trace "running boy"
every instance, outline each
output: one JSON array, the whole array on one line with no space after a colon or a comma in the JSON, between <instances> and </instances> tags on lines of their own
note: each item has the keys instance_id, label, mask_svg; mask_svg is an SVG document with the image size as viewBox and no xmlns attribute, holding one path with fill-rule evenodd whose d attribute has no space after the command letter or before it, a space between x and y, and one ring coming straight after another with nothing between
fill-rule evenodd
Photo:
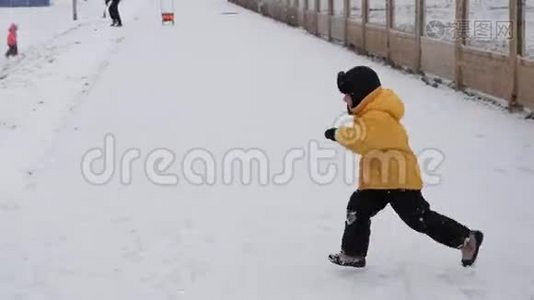
<instances>
[{"instance_id":1,"label":"running boy","mask_svg":"<svg viewBox=\"0 0 534 300\"><path fill-rule=\"evenodd\" d=\"M417 158L410 147L406 131L400 121L404 114L404 106L398 96L391 90L383 88L377 74L370 67L358 66L346 72L340 72L337 79L338 89L344 94L349 114L355 118L352 126L328 129L325 133L326 138L337 142L357 154L361 155L359 167L359 187L352 195L348 204L347 215L340 253L329 255L329 260L336 265L359 267L365 267L370 235L371 218L383 209L389 204L406 224L416 231L423 233L442 244L462 251L462 266L472 266L476 259L484 237L482 232L471 230L465 226L447 217L432 211L421 193L422 183Z\"/></svg>"}]
</instances>

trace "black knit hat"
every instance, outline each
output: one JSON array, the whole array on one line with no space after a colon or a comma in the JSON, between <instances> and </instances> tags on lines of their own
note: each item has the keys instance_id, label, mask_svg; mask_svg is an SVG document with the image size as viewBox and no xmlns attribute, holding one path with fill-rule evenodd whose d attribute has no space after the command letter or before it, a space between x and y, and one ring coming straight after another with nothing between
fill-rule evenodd
<instances>
[{"instance_id":1,"label":"black knit hat","mask_svg":"<svg viewBox=\"0 0 534 300\"><path fill-rule=\"evenodd\" d=\"M381 83L378 76L374 70L366 66L357 66L346 72L338 72L337 83L338 87L341 93L350 95L353 102L353 107L357 106L364 98L376 89L381 86Z\"/></svg>"}]
</instances>

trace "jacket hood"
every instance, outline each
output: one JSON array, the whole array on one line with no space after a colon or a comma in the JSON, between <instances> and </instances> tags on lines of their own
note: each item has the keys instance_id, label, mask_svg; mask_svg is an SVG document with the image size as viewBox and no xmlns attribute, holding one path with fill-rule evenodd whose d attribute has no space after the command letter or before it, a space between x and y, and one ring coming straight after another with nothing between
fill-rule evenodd
<instances>
[{"instance_id":1,"label":"jacket hood","mask_svg":"<svg viewBox=\"0 0 534 300\"><path fill-rule=\"evenodd\" d=\"M9 28L9 32L16 32L18 30L18 26L15 24L11 24Z\"/></svg>"},{"instance_id":2,"label":"jacket hood","mask_svg":"<svg viewBox=\"0 0 534 300\"><path fill-rule=\"evenodd\" d=\"M386 89L379 87L370 94L363 99L362 102L352 109L351 111L353 115L360 116L368 112L373 111L379 111L384 112L392 116L394 119L399 120L404 116L404 106L402 102L396 93L389 89Z\"/></svg>"}]
</instances>

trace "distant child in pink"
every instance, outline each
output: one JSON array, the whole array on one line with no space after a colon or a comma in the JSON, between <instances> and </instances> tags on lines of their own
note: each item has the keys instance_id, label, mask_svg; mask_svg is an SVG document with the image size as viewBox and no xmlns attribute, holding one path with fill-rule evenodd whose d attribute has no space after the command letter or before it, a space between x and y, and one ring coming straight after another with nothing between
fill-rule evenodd
<instances>
[{"instance_id":1,"label":"distant child in pink","mask_svg":"<svg viewBox=\"0 0 534 300\"><path fill-rule=\"evenodd\" d=\"M7 40L8 50L5 55L7 57L12 56L16 56L18 55L17 36L17 32L18 28L16 24L12 24L9 28L9 32Z\"/></svg>"}]
</instances>

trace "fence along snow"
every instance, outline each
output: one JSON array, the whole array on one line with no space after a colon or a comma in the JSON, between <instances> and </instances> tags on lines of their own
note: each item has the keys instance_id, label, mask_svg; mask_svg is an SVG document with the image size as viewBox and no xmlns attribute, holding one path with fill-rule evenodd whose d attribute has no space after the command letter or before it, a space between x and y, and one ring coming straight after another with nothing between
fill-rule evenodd
<instances>
[{"instance_id":1,"label":"fence along snow","mask_svg":"<svg viewBox=\"0 0 534 300\"><path fill-rule=\"evenodd\" d=\"M360 53L381 57L391 64L406 67L416 72L422 72L442 77L453 81L458 89L471 89L506 100L511 111L526 107L534 110L534 25L534 0L231 0L229 1L294 26L299 26L311 33L325 39L342 43Z\"/></svg>"}]
</instances>

